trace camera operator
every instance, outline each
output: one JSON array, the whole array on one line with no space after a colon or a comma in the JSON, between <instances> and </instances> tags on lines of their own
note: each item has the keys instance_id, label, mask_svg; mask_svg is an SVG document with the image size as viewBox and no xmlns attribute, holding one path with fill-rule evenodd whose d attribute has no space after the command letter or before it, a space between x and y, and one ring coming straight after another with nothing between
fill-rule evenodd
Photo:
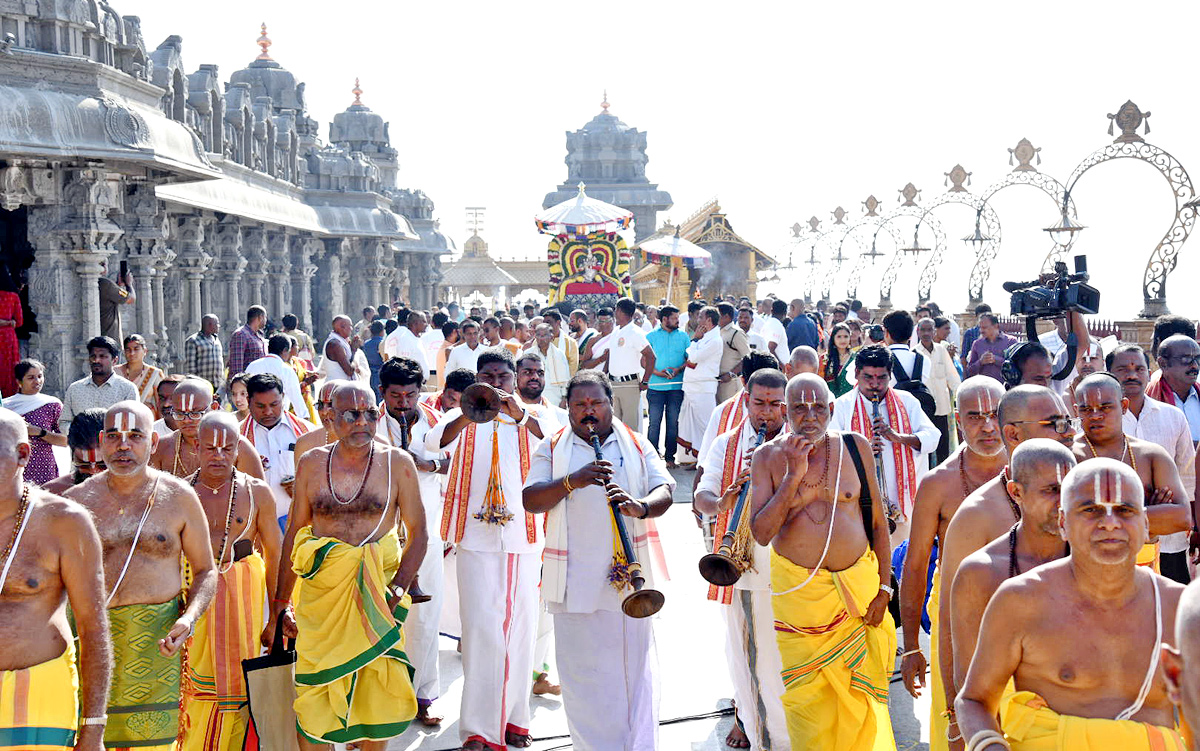
<instances>
[{"instance_id":1,"label":"camera operator","mask_svg":"<svg viewBox=\"0 0 1200 751\"><path fill-rule=\"evenodd\" d=\"M1034 282L1005 282L1003 288L1012 294L1011 313L1025 316L1029 341L1010 348L1006 353L1007 362L1002 369L1006 385L1033 384L1051 387L1061 394L1070 391L1083 376L1100 369L1102 354L1098 345L1093 345L1083 318L1084 313L1095 314L1099 311L1100 292L1088 284L1086 256L1075 256L1075 273L1069 275L1065 261L1056 262L1054 272L1040 275ZM1034 326L1036 319L1054 319L1056 329L1037 336Z\"/></svg>"}]
</instances>

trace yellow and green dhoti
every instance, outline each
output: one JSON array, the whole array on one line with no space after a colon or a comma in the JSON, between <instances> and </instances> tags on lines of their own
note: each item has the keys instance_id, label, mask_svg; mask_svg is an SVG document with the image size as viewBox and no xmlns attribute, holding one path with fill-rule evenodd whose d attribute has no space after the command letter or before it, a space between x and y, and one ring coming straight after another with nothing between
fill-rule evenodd
<instances>
[{"instance_id":1,"label":"yellow and green dhoti","mask_svg":"<svg viewBox=\"0 0 1200 751\"><path fill-rule=\"evenodd\" d=\"M1179 731L1172 728L1128 720L1116 720L1085 718L1059 714L1050 709L1040 695L1027 691L1017 691L1001 702L1001 726L1014 751L1187 751Z\"/></svg>"},{"instance_id":2,"label":"yellow and green dhoti","mask_svg":"<svg viewBox=\"0 0 1200 751\"><path fill-rule=\"evenodd\" d=\"M188 642L183 687L184 696L181 747L187 751L241 751L248 720L248 697L241 661L258 656L261 650L260 636L264 626L265 564L257 552L236 562L219 575L216 593L211 605L197 623L194 634Z\"/></svg>"},{"instance_id":3,"label":"yellow and green dhoti","mask_svg":"<svg viewBox=\"0 0 1200 751\"><path fill-rule=\"evenodd\" d=\"M300 730L310 741L343 743L360 740L382 740L401 734L418 711L412 679L413 669L403 649L402 624L411 601L406 594L394 613L388 611L386 587L399 566L399 542L394 528L377 542L356 547L335 538L313 536L311 527L303 527L296 535L291 567L304 581L294 609L298 627L296 676L297 698L294 705Z\"/></svg>"},{"instance_id":4,"label":"yellow and green dhoti","mask_svg":"<svg viewBox=\"0 0 1200 751\"><path fill-rule=\"evenodd\" d=\"M56 751L74 749L78 717L78 680L73 642L68 641L63 654L56 658L20 670L0 671L0 750L43 751Z\"/></svg>"},{"instance_id":5,"label":"yellow and green dhoti","mask_svg":"<svg viewBox=\"0 0 1200 751\"><path fill-rule=\"evenodd\" d=\"M179 732L180 656L164 657L159 650L158 641L167 635L181 613L182 597L177 597L169 602L157 604L136 604L109 608L108 612L114 660L104 739L105 747L111 749L140 748L171 748Z\"/></svg>"},{"instance_id":6,"label":"yellow and green dhoti","mask_svg":"<svg viewBox=\"0 0 1200 751\"><path fill-rule=\"evenodd\" d=\"M852 567L840 572L821 571L801 590L773 597L776 634L782 660L785 692L782 698L792 747L796 749L842 751L872 751L896 748L887 706L889 679L895 658L896 638L894 621L886 611L879 627L868 627L863 620L868 605L878 593L880 583L877 557L869 549ZM773 593L780 593L802 584L811 572L771 550L771 577Z\"/></svg>"},{"instance_id":7,"label":"yellow and green dhoti","mask_svg":"<svg viewBox=\"0 0 1200 751\"><path fill-rule=\"evenodd\" d=\"M949 747L947 736L949 721L945 714L946 704L944 688L939 661L939 628L940 584L940 567L935 567L927 607L930 623L930 662L929 666L931 677L929 682L931 702L930 738L929 747L930 751L947 751Z\"/></svg>"}]
</instances>

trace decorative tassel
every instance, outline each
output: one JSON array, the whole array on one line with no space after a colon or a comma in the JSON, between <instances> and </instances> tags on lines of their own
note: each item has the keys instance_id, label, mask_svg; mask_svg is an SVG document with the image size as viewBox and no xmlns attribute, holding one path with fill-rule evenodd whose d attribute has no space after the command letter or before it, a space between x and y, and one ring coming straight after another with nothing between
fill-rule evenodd
<instances>
[{"instance_id":1,"label":"decorative tassel","mask_svg":"<svg viewBox=\"0 0 1200 751\"><path fill-rule=\"evenodd\" d=\"M1110 124L1108 130L1108 135L1111 136L1114 134L1113 123L1114 125L1115 119L1113 115L1109 115L1110 120Z\"/></svg>"},{"instance_id":2,"label":"decorative tassel","mask_svg":"<svg viewBox=\"0 0 1200 751\"><path fill-rule=\"evenodd\" d=\"M508 510L504 496L500 477L499 452L496 427L493 423L491 468L481 511L475 514L474 518L485 523L503 526L513 519L514 515Z\"/></svg>"},{"instance_id":3,"label":"decorative tassel","mask_svg":"<svg viewBox=\"0 0 1200 751\"><path fill-rule=\"evenodd\" d=\"M731 552L731 557L738 570L743 573L753 568L753 559L752 555L753 543L750 527L750 514L743 513L738 528L735 532Z\"/></svg>"},{"instance_id":4,"label":"decorative tassel","mask_svg":"<svg viewBox=\"0 0 1200 751\"><path fill-rule=\"evenodd\" d=\"M613 553L612 562L608 579L609 583L619 593L631 585L631 572L629 562L626 558L621 544L615 515L610 513L610 527Z\"/></svg>"}]
</instances>

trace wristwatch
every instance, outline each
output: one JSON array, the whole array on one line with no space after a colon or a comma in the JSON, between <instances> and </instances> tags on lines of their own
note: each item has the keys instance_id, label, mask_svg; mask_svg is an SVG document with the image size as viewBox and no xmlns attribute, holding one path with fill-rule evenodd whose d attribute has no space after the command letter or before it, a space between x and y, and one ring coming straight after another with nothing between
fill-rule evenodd
<instances>
[{"instance_id":1,"label":"wristwatch","mask_svg":"<svg viewBox=\"0 0 1200 751\"><path fill-rule=\"evenodd\" d=\"M894 590L889 584L885 584L881 583L879 589L881 591L886 593L890 601L894 595Z\"/></svg>"}]
</instances>

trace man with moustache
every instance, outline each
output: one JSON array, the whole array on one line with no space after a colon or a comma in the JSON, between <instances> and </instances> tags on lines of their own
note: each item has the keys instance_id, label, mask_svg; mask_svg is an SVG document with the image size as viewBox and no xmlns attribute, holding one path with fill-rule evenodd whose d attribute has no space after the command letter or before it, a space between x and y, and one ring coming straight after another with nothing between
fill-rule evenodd
<instances>
[{"instance_id":1,"label":"man with moustache","mask_svg":"<svg viewBox=\"0 0 1200 751\"><path fill-rule=\"evenodd\" d=\"M1137 555L1151 533L1143 502L1145 493L1137 471L1108 457L1083 461L1064 477L1059 524L1071 554L1001 584L984 613L976 648L957 702L958 718L967 747L974 750L1009 748L1016 751L1119 749L1133 751L1182 747L1165 681L1158 667L1161 644L1175 641L1174 622L1182 586L1137 565ZM1016 692L1005 697L1005 685L1012 679ZM1064 629L1064 614L1075 614Z\"/></svg>"},{"instance_id":2,"label":"man with moustache","mask_svg":"<svg viewBox=\"0 0 1200 751\"><path fill-rule=\"evenodd\" d=\"M594 328L590 327L587 312L581 309L574 309L568 319L568 328L571 336L576 342L580 352L582 354L587 343L590 339L598 333Z\"/></svg>"},{"instance_id":3,"label":"man with moustache","mask_svg":"<svg viewBox=\"0 0 1200 751\"><path fill-rule=\"evenodd\" d=\"M105 748L172 748L179 731L180 650L214 597L217 578L206 517L194 491L182 480L148 466L157 438L151 430L153 413L138 401L122 401L107 409L101 447L107 470L68 490L65 496L80 503L92 513L104 552L104 569L109 626L113 647L113 671L104 737ZM192 580L185 593L180 562L182 557L190 567Z\"/></svg>"},{"instance_id":4,"label":"man with moustache","mask_svg":"<svg viewBox=\"0 0 1200 751\"><path fill-rule=\"evenodd\" d=\"M1082 431L1075 439L1073 451L1078 461L1104 457L1128 463L1138 475L1148 494L1145 501L1151 537L1190 530L1192 526L1191 508L1195 494L1186 492L1171 456L1157 444L1128 436L1124 433L1122 420L1126 405L1120 384L1110 373L1097 373L1083 379L1075 390L1076 410L1081 420ZM1138 564L1152 566L1158 571L1158 542L1149 542L1139 555Z\"/></svg>"},{"instance_id":5,"label":"man with moustache","mask_svg":"<svg viewBox=\"0 0 1200 751\"><path fill-rule=\"evenodd\" d=\"M1144 352L1137 345L1125 344L1117 347L1107 358L1107 368L1121 383L1127 407L1122 418L1122 430L1127 435L1157 444L1166 451L1175 464L1188 499L1192 499L1195 493L1195 450L1190 438L1190 430L1186 418L1181 410L1146 396L1146 388L1149 382L1148 362ZM1189 544L1189 533L1185 531L1160 536L1160 572L1183 585L1190 581L1187 555ZM1200 508L1193 508L1193 518L1197 517Z\"/></svg>"},{"instance_id":6,"label":"man with moustache","mask_svg":"<svg viewBox=\"0 0 1200 751\"><path fill-rule=\"evenodd\" d=\"M463 321L459 330L463 342L451 349L446 362L445 371L449 373L460 368L465 368L474 372L478 370L477 360L480 354L487 349L480 343L480 325L473 320L468 319Z\"/></svg>"},{"instance_id":7,"label":"man with moustache","mask_svg":"<svg viewBox=\"0 0 1200 751\"><path fill-rule=\"evenodd\" d=\"M540 353L532 350L521 353L516 360L516 383L517 393L522 403L539 409L542 421L550 421L554 425L544 425L549 433L568 423L567 410L549 402L544 395L546 377L545 362Z\"/></svg>"},{"instance_id":8,"label":"man with moustache","mask_svg":"<svg viewBox=\"0 0 1200 751\"><path fill-rule=\"evenodd\" d=\"M679 310L669 304L661 309L659 326L645 335L655 354L655 368L648 381L647 400L649 419L647 435L651 443L657 447L665 416L665 434L663 454L668 468L674 468L677 448L679 418L684 398L681 376L687 356L686 352L690 342L688 336L679 329ZM736 383L740 394L740 378Z\"/></svg>"},{"instance_id":9,"label":"man with moustache","mask_svg":"<svg viewBox=\"0 0 1200 751\"><path fill-rule=\"evenodd\" d=\"M238 456L247 450L234 417L229 412L209 411L197 422L197 468L186 478L198 496L206 517L210 544L216 557L217 583L212 605L196 623L195 633L188 642L182 707L184 716L180 748L186 751L241 751L248 724L248 696L241 661L259 656L262 646L269 646L273 635L264 631L263 605L268 592L274 592L280 556L281 534L274 517L274 499L268 486L261 480L237 469Z\"/></svg>"},{"instance_id":10,"label":"man with moustache","mask_svg":"<svg viewBox=\"0 0 1200 751\"><path fill-rule=\"evenodd\" d=\"M380 414L369 386L356 382L339 387L332 396L338 442L309 451L298 462L294 502L282 548L289 554L282 562L267 629L273 634L277 619L282 619L284 633L296 637L295 702L298 735L301 749L328 748L330 743L354 743L364 751L383 751L388 739L403 732L418 710L401 628L411 601L406 593L427 551L427 535L416 470L410 456L375 440ZM409 532L408 545L401 556L397 528L403 523ZM293 610L291 603L298 576L305 578Z\"/></svg>"},{"instance_id":11,"label":"man with moustache","mask_svg":"<svg viewBox=\"0 0 1200 751\"><path fill-rule=\"evenodd\" d=\"M80 505L23 482L23 471L32 454L25 422L9 410L0 410L0 538L10 542L0 555L0 690L0 737L5 747L51 751L100 751L105 727L112 652L105 610L102 544L90 514ZM78 669L76 649L63 605L70 605L79 642ZM86 418L86 412L76 415L76 421Z\"/></svg>"},{"instance_id":12,"label":"man with moustache","mask_svg":"<svg viewBox=\"0 0 1200 751\"><path fill-rule=\"evenodd\" d=\"M335 442L337 438L334 426L336 415L333 409L332 395L339 386L348 383L348 381L334 380L326 380L319 391L314 406L321 421L320 429L314 429L299 436L296 440L293 455L297 458L302 457L308 450Z\"/></svg>"},{"instance_id":13,"label":"man with moustache","mask_svg":"<svg viewBox=\"0 0 1200 751\"><path fill-rule=\"evenodd\" d=\"M59 421L60 433L66 433L75 415L89 408L108 409L111 405L124 400L139 400L139 394L135 385L114 372L114 366L120 352L115 341L107 337L99 336L90 340L87 344L89 375L72 383L67 387L63 400L63 406Z\"/></svg>"},{"instance_id":14,"label":"man with moustache","mask_svg":"<svg viewBox=\"0 0 1200 751\"><path fill-rule=\"evenodd\" d=\"M927 571L935 540L944 540L947 528L957 509L970 494L1003 471L1007 458L998 417L998 407L1005 391L998 382L986 376L975 376L962 383L958 393L957 420L963 431L964 443L955 454L922 478L917 490L900 588L900 607L904 649L901 666L906 688L915 697L919 696L918 687L924 687L927 664L919 642L922 614L926 606ZM938 669L939 645L948 639L948 629L939 627L938 609L942 581L939 569L935 570L927 607L930 618L930 662L934 667L931 690L930 744L932 749L947 749L947 722L945 696Z\"/></svg>"},{"instance_id":15,"label":"man with moustache","mask_svg":"<svg viewBox=\"0 0 1200 751\"><path fill-rule=\"evenodd\" d=\"M314 425L283 409L283 383L273 374L258 374L247 379L246 384L249 402L249 415L241 425L241 434L252 442L262 462L266 481L271 488L276 501L276 516L282 529L286 528L286 520L292 501L292 493L297 463L296 444L300 437L314 429Z\"/></svg>"},{"instance_id":16,"label":"man with moustache","mask_svg":"<svg viewBox=\"0 0 1200 751\"><path fill-rule=\"evenodd\" d=\"M669 510L674 482L648 439L614 418L612 387L601 373L581 370L568 385L570 424L539 445L522 494L528 511L546 514L547 553L541 578L543 595L553 616L557 644L556 659L573 747L582 751L608 751L612 749L654 749L657 745L658 689L657 664L651 618L633 618L622 613L622 601L631 592L627 562L617 536L613 513L620 513L648 588L655 587L651 559L662 560L653 519ZM591 440L593 433L600 442L604 460L597 462Z\"/></svg>"},{"instance_id":17,"label":"man with moustache","mask_svg":"<svg viewBox=\"0 0 1200 751\"><path fill-rule=\"evenodd\" d=\"M1063 479L1076 465L1075 456L1058 441L1038 437L1022 443L1014 450L1010 463L1011 479L1006 487L1021 510L1021 519L1008 532L964 559L954 580L953 591L955 606L949 628L943 630L945 637L953 639L955 681L962 686L978 643L979 631L986 607L999 586L1010 579L1044 564L1065 557L1069 551L1059 529L1060 496ZM950 735L960 744L963 740L956 719L950 722Z\"/></svg>"},{"instance_id":18,"label":"man with moustache","mask_svg":"<svg viewBox=\"0 0 1200 751\"><path fill-rule=\"evenodd\" d=\"M101 437L106 409L92 408L78 414L73 419L67 436L68 446L72 455L73 471L47 482L41 487L48 492L61 495L70 488L83 482L89 477L106 469L100 450Z\"/></svg>"},{"instance_id":19,"label":"man with moustache","mask_svg":"<svg viewBox=\"0 0 1200 751\"><path fill-rule=\"evenodd\" d=\"M1010 476L1007 466L997 477L986 482L969 495L959 506L939 540L940 550L939 573L941 585L937 614L938 623L950 624L953 614L953 583L962 560L1010 530L1021 517L1020 508L1007 490ZM1046 387L1026 385L1008 390L999 402L998 417L1002 435L1009 457L1022 442L1036 438L1055 440L1070 449L1079 421L1070 416L1060 397ZM938 660L933 669L939 669L947 708L953 707L959 686L954 677L954 652L952 639L939 640Z\"/></svg>"},{"instance_id":20,"label":"man with moustache","mask_svg":"<svg viewBox=\"0 0 1200 751\"><path fill-rule=\"evenodd\" d=\"M551 326L553 344L561 350L567 359L569 371L572 376L579 370L579 345L568 333L563 324L563 316L558 310L552 309L546 312L543 317L545 323Z\"/></svg>"},{"instance_id":21,"label":"man with moustache","mask_svg":"<svg viewBox=\"0 0 1200 751\"><path fill-rule=\"evenodd\" d=\"M1200 441L1200 387L1197 383L1197 378L1200 373L1200 344L1193 338L1180 333L1165 338L1160 345L1157 360L1162 376L1148 388L1147 393L1150 397L1181 409L1187 419L1194 444Z\"/></svg>"},{"instance_id":22,"label":"man with moustache","mask_svg":"<svg viewBox=\"0 0 1200 751\"><path fill-rule=\"evenodd\" d=\"M791 432L762 446L751 463L752 533L759 545L771 544L771 585L776 634L783 668L783 705L792 748L867 751L894 745L887 703L888 679L895 657L895 627L887 608L890 597L890 549L887 526L868 442L855 433L829 433L833 399L824 380L816 374L803 374L790 380L785 393ZM864 522L859 495L870 492L870 528ZM845 457L853 449L861 459L862 471L856 471L856 462Z\"/></svg>"},{"instance_id":23,"label":"man with moustache","mask_svg":"<svg viewBox=\"0 0 1200 751\"><path fill-rule=\"evenodd\" d=\"M787 726L779 698L785 691L780 677L782 666L774 633L770 579L770 549L755 543L750 534L750 513L743 513L734 535L733 551L746 551L734 560L741 574L734 586L708 586L708 599L719 602L727 630L726 655L733 685L737 721L724 742L733 748L787 749ZM693 507L703 514L716 517L712 552L716 554L732 522L732 511L741 490L750 477L750 461L760 433L764 441L773 440L784 429L786 378L775 368L756 369L746 382L747 417L738 427L718 436L708 453L701 482L697 485Z\"/></svg>"},{"instance_id":24,"label":"man with moustache","mask_svg":"<svg viewBox=\"0 0 1200 751\"><path fill-rule=\"evenodd\" d=\"M160 439L151 459L151 466L156 469L167 471L179 478L189 478L199 467L199 424L204 416L218 408L211 385L207 380L189 377L182 381L172 393L170 404L165 410L174 418L177 430ZM253 444L241 436L236 457L238 470L250 476L260 479L264 478L263 467Z\"/></svg>"}]
</instances>

